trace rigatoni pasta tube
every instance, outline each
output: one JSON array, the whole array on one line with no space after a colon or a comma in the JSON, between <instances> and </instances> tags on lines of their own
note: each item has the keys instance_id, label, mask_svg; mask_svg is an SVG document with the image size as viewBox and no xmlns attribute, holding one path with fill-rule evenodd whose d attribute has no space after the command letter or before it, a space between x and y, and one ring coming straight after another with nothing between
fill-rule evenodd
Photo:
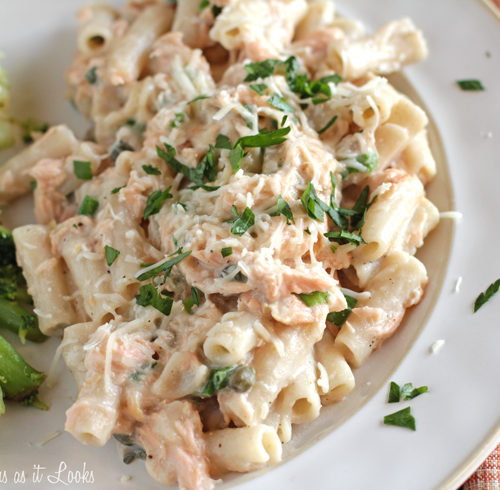
<instances>
[{"instance_id":1,"label":"rigatoni pasta tube","mask_svg":"<svg viewBox=\"0 0 500 490\"><path fill-rule=\"evenodd\" d=\"M281 443L275 429L267 425L259 424L248 427L224 429L206 433L205 437L207 454L212 464L218 472L227 471L246 472L255 470L269 463L275 463L281 461L282 450Z\"/></svg>"},{"instance_id":2,"label":"rigatoni pasta tube","mask_svg":"<svg viewBox=\"0 0 500 490\"><path fill-rule=\"evenodd\" d=\"M77 146L78 142L73 133L66 125L59 125L51 128L42 136L30 146L9 160L0 167L0 203L4 203L25 193L29 192L32 178L29 174L29 170L42 158L61 158L73 153Z\"/></svg>"},{"instance_id":3,"label":"rigatoni pasta tube","mask_svg":"<svg viewBox=\"0 0 500 490\"><path fill-rule=\"evenodd\" d=\"M56 257L52 254L48 227L40 225L27 225L13 229L13 235L16 245L18 262L29 285L29 291L33 298L36 312L39 318L40 330L47 335L55 335L60 333L60 328L75 323L78 319L71 302L63 299L69 295L62 262L60 258Z\"/></svg>"},{"instance_id":4,"label":"rigatoni pasta tube","mask_svg":"<svg viewBox=\"0 0 500 490\"><path fill-rule=\"evenodd\" d=\"M104 53L109 47L113 39L113 25L117 16L117 12L110 6L103 4L96 4L85 7L81 9L78 16L80 24L77 37L77 45L80 52L87 56L95 56Z\"/></svg>"},{"instance_id":5,"label":"rigatoni pasta tube","mask_svg":"<svg viewBox=\"0 0 500 490\"><path fill-rule=\"evenodd\" d=\"M148 55L153 43L158 37L169 29L173 18L173 8L164 4L159 4L148 7L139 15L123 38L118 41L110 54L107 74L109 81L112 85L120 85L132 82L138 79L141 72L147 62Z\"/></svg>"}]
</instances>

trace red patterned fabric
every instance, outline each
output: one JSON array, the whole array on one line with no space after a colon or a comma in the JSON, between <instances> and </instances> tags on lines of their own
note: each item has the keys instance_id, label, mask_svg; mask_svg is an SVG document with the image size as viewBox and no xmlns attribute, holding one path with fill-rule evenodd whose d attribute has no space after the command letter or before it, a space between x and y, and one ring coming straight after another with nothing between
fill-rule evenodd
<instances>
[{"instance_id":1,"label":"red patterned fabric","mask_svg":"<svg viewBox=\"0 0 500 490\"><path fill-rule=\"evenodd\" d=\"M500 490L500 444L490 455L469 479L465 483L462 488L464 490Z\"/></svg>"}]
</instances>

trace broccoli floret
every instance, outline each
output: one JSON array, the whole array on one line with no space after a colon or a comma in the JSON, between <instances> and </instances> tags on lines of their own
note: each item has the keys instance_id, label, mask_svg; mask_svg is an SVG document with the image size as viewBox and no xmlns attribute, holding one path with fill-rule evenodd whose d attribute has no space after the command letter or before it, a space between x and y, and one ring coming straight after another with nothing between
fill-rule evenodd
<instances>
[{"instance_id":1,"label":"broccoli floret","mask_svg":"<svg viewBox=\"0 0 500 490\"><path fill-rule=\"evenodd\" d=\"M45 340L46 337L41 333L38 327L38 319L31 311L32 300L27 291L27 286L21 268L17 265L15 253L15 245L11 232L5 228L0 226L0 326L8 329L18 334L23 344L26 338L30 340L39 342Z\"/></svg>"}]
</instances>

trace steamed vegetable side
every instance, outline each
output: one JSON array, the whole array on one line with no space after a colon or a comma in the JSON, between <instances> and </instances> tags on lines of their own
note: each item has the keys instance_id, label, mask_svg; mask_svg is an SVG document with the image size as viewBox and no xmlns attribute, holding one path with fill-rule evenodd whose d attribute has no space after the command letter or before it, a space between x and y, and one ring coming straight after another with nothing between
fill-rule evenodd
<instances>
[{"instance_id":1,"label":"steamed vegetable side","mask_svg":"<svg viewBox=\"0 0 500 490\"><path fill-rule=\"evenodd\" d=\"M41 342L47 338L39 331L37 318L32 311L32 300L27 291L26 283L21 268L17 265L15 253L15 246L11 232L0 225L0 327L12 331L18 335L21 342L25 343L26 339L37 342ZM38 389L45 378L44 374L31 367L5 338L0 335L0 416L6 411L3 398L16 401L43 409L47 409L46 405L39 401L37 397Z\"/></svg>"}]
</instances>

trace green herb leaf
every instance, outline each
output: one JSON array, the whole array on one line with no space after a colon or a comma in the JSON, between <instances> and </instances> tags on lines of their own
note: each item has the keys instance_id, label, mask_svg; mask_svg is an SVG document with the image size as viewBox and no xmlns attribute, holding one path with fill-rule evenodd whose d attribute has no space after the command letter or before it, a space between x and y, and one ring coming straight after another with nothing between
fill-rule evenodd
<instances>
[{"instance_id":1,"label":"green herb leaf","mask_svg":"<svg viewBox=\"0 0 500 490\"><path fill-rule=\"evenodd\" d=\"M389 395L388 399L388 403L395 403L400 402L401 398L400 388L398 384L392 381L391 380L390 387Z\"/></svg>"},{"instance_id":2,"label":"green herb leaf","mask_svg":"<svg viewBox=\"0 0 500 490\"><path fill-rule=\"evenodd\" d=\"M295 112L295 109L288 104L287 100L283 97L276 93L274 93L271 98L268 99L268 104L277 109L284 112Z\"/></svg>"},{"instance_id":3,"label":"green herb leaf","mask_svg":"<svg viewBox=\"0 0 500 490\"><path fill-rule=\"evenodd\" d=\"M360 235L343 230L339 231L331 232L324 233L324 236L328 238L333 238L337 243L341 244L345 244L349 243L358 246L362 243L366 243Z\"/></svg>"},{"instance_id":4,"label":"green herb leaf","mask_svg":"<svg viewBox=\"0 0 500 490\"><path fill-rule=\"evenodd\" d=\"M500 288L500 279L496 280L496 281L489 285L486 291L480 293L476 299L474 305L474 313L476 312L498 292Z\"/></svg>"},{"instance_id":5,"label":"green herb leaf","mask_svg":"<svg viewBox=\"0 0 500 490\"><path fill-rule=\"evenodd\" d=\"M161 263L157 266L139 274L137 277L137 281L143 281L149 279L158 275L164 272L166 277L169 275L173 266L181 262L185 258L191 254L191 250L180 254L180 250L177 251L175 256Z\"/></svg>"},{"instance_id":6,"label":"green herb leaf","mask_svg":"<svg viewBox=\"0 0 500 490\"><path fill-rule=\"evenodd\" d=\"M36 188L37 186L37 182L36 180L32 180L31 182L30 180L30 189L32 193Z\"/></svg>"},{"instance_id":7,"label":"green herb leaf","mask_svg":"<svg viewBox=\"0 0 500 490\"><path fill-rule=\"evenodd\" d=\"M327 131L335 122L338 118L338 115L334 115L327 123L324 127L317 131L318 134L321 134Z\"/></svg>"},{"instance_id":8,"label":"green herb leaf","mask_svg":"<svg viewBox=\"0 0 500 490\"><path fill-rule=\"evenodd\" d=\"M327 316L327 321L334 323L336 326L341 327L345 322L351 313L353 308L357 305L357 300L353 297L348 295L344 295L347 303L347 308L343 310L335 312L330 312Z\"/></svg>"},{"instance_id":9,"label":"green herb leaf","mask_svg":"<svg viewBox=\"0 0 500 490\"><path fill-rule=\"evenodd\" d=\"M157 190L150 194L147 199L145 208L144 210L143 219L147 219L152 215L157 214L160 210L162 206L164 201L169 198L174 197L170 193L171 185L168 188L162 191L161 190Z\"/></svg>"},{"instance_id":10,"label":"green herb leaf","mask_svg":"<svg viewBox=\"0 0 500 490\"><path fill-rule=\"evenodd\" d=\"M283 198L280 194L277 200L277 213L275 214L281 214L285 216L287 221L287 224L290 225L291 223L295 223L294 219L293 214L289 205Z\"/></svg>"},{"instance_id":11,"label":"green herb leaf","mask_svg":"<svg viewBox=\"0 0 500 490\"><path fill-rule=\"evenodd\" d=\"M377 168L378 164L378 157L377 153L373 152L359 155L352 161L349 159L345 159L341 161L346 164L346 169L345 176L355 173L373 172Z\"/></svg>"},{"instance_id":12,"label":"green herb leaf","mask_svg":"<svg viewBox=\"0 0 500 490\"><path fill-rule=\"evenodd\" d=\"M93 216L97 210L99 205L99 204L98 200L88 195L86 195L83 200L78 212L78 215L82 215Z\"/></svg>"},{"instance_id":13,"label":"green herb leaf","mask_svg":"<svg viewBox=\"0 0 500 490\"><path fill-rule=\"evenodd\" d=\"M242 236L250 227L254 225L255 221L255 216L251 209L247 207L245 208L244 212L240 215L235 205L233 205L232 209L233 213L236 217L232 225L231 229L231 233L238 236Z\"/></svg>"},{"instance_id":14,"label":"green herb leaf","mask_svg":"<svg viewBox=\"0 0 500 490\"><path fill-rule=\"evenodd\" d=\"M251 89L259 95L263 95L264 91L268 88L267 85L263 84L251 84L249 85L250 89Z\"/></svg>"},{"instance_id":15,"label":"green herb leaf","mask_svg":"<svg viewBox=\"0 0 500 490\"><path fill-rule=\"evenodd\" d=\"M74 173L78 179L85 180L91 180L93 177L91 166L91 162L85 161L73 160Z\"/></svg>"},{"instance_id":16,"label":"green herb leaf","mask_svg":"<svg viewBox=\"0 0 500 490\"><path fill-rule=\"evenodd\" d=\"M158 168L151 165L142 165L142 168L147 174L152 175L160 175L161 173L161 172Z\"/></svg>"},{"instance_id":17,"label":"green herb leaf","mask_svg":"<svg viewBox=\"0 0 500 490\"><path fill-rule=\"evenodd\" d=\"M174 118L170 124L171 129L172 128L176 128L178 127L184 122L185 118L185 114L183 112L179 112L174 115Z\"/></svg>"},{"instance_id":18,"label":"green herb leaf","mask_svg":"<svg viewBox=\"0 0 500 490\"><path fill-rule=\"evenodd\" d=\"M183 303L183 305L186 311L190 314L193 314L192 309L194 305L199 306L201 301L200 296L202 293L199 289L195 287L191 287L191 296L188 297Z\"/></svg>"},{"instance_id":19,"label":"green herb leaf","mask_svg":"<svg viewBox=\"0 0 500 490\"><path fill-rule=\"evenodd\" d=\"M302 293L298 294L303 303L310 307L327 303L328 302L329 292L315 291L310 293Z\"/></svg>"},{"instance_id":20,"label":"green herb leaf","mask_svg":"<svg viewBox=\"0 0 500 490\"><path fill-rule=\"evenodd\" d=\"M88 83L92 85L96 83L98 79L96 71L98 67L94 66L89 69L86 72L84 76Z\"/></svg>"},{"instance_id":21,"label":"green herb leaf","mask_svg":"<svg viewBox=\"0 0 500 490\"><path fill-rule=\"evenodd\" d=\"M310 181L301 197L301 201L303 206L307 213L310 217L319 221L323 222L324 218L324 214L325 208L328 209L328 207L317 195L313 183Z\"/></svg>"},{"instance_id":22,"label":"green herb leaf","mask_svg":"<svg viewBox=\"0 0 500 490\"><path fill-rule=\"evenodd\" d=\"M218 17L222 11L223 9L224 8L219 6L215 4L211 7L212 14L214 18L214 19Z\"/></svg>"},{"instance_id":23,"label":"green herb leaf","mask_svg":"<svg viewBox=\"0 0 500 490\"><path fill-rule=\"evenodd\" d=\"M281 62L277 59L268 59L260 62L252 62L245 65L244 68L247 73L247 77L243 80L246 82L254 81L260 78L265 78L272 75L276 66Z\"/></svg>"},{"instance_id":24,"label":"green herb leaf","mask_svg":"<svg viewBox=\"0 0 500 490\"><path fill-rule=\"evenodd\" d=\"M198 101L206 99L213 97L212 96L204 94L200 94L202 95L199 95L189 101L188 101L186 105L189 105Z\"/></svg>"},{"instance_id":25,"label":"green herb leaf","mask_svg":"<svg viewBox=\"0 0 500 490\"><path fill-rule=\"evenodd\" d=\"M136 301L138 305L146 307L150 305L162 313L167 316L170 314L173 303L173 299L169 296L164 296L160 295L155 287L151 284L141 285L139 291L139 295L136 295Z\"/></svg>"},{"instance_id":26,"label":"green herb leaf","mask_svg":"<svg viewBox=\"0 0 500 490\"><path fill-rule=\"evenodd\" d=\"M415 419L411 413L410 407L401 410L394 413L388 415L384 417L383 421L385 425L390 425L397 426L409 429L415 431L416 429Z\"/></svg>"},{"instance_id":27,"label":"green herb leaf","mask_svg":"<svg viewBox=\"0 0 500 490\"><path fill-rule=\"evenodd\" d=\"M126 187L126 185L122 185L124 186L120 186L115 188L111 191L111 194L115 194L119 192L119 191L125 187Z\"/></svg>"},{"instance_id":28,"label":"green herb leaf","mask_svg":"<svg viewBox=\"0 0 500 490\"><path fill-rule=\"evenodd\" d=\"M483 85L482 86L482 82L476 79L465 79L463 80L457 80L456 82L460 89L464 91L484 91L485 89Z\"/></svg>"},{"instance_id":29,"label":"green herb leaf","mask_svg":"<svg viewBox=\"0 0 500 490\"><path fill-rule=\"evenodd\" d=\"M241 145L237 144L234 148L231 149L230 154L230 163L232 168L235 173L240 169L242 160L244 155L244 151Z\"/></svg>"},{"instance_id":30,"label":"green herb leaf","mask_svg":"<svg viewBox=\"0 0 500 490\"><path fill-rule=\"evenodd\" d=\"M221 254L224 258L233 254L233 250L232 247L225 247L221 249Z\"/></svg>"},{"instance_id":31,"label":"green herb leaf","mask_svg":"<svg viewBox=\"0 0 500 490\"><path fill-rule=\"evenodd\" d=\"M33 139L31 135L32 132L39 132L44 133L50 128L48 123L37 118L28 118L28 119L19 123L22 130L22 139L24 143L32 143Z\"/></svg>"},{"instance_id":32,"label":"green herb leaf","mask_svg":"<svg viewBox=\"0 0 500 490\"><path fill-rule=\"evenodd\" d=\"M211 4L209 0L201 0L201 1L198 8L200 10L198 11L202 11Z\"/></svg>"},{"instance_id":33,"label":"green herb leaf","mask_svg":"<svg viewBox=\"0 0 500 490\"><path fill-rule=\"evenodd\" d=\"M230 140L227 136L223 134L219 134L216 139L215 146L216 147L214 148L231 150L232 149L232 145Z\"/></svg>"},{"instance_id":34,"label":"green herb leaf","mask_svg":"<svg viewBox=\"0 0 500 490\"><path fill-rule=\"evenodd\" d=\"M106 262L108 266L111 266L120 254L120 251L117 250L107 245L106 244L104 248L105 252L105 256Z\"/></svg>"},{"instance_id":35,"label":"green herb leaf","mask_svg":"<svg viewBox=\"0 0 500 490\"><path fill-rule=\"evenodd\" d=\"M290 132L291 128L289 127L282 128L272 131L265 132L261 132L255 135L245 136L238 139L235 145L236 147L239 143L243 147L266 147L275 145L283 143L286 139L286 135Z\"/></svg>"}]
</instances>

